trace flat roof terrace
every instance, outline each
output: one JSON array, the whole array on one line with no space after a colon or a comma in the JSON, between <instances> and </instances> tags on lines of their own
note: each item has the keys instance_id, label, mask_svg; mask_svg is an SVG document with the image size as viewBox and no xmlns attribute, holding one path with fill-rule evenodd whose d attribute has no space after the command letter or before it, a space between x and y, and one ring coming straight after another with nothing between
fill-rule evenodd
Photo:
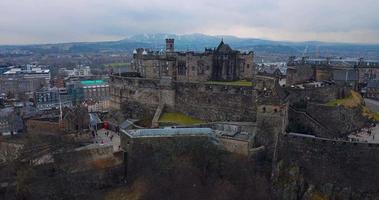
<instances>
[{"instance_id":1,"label":"flat roof terrace","mask_svg":"<svg viewBox=\"0 0 379 200\"><path fill-rule=\"evenodd\" d=\"M121 130L121 132L127 135L132 138L145 138L164 137L176 137L185 136L200 137L198 136L205 137L210 137L213 132L213 130L209 128L165 128L161 129L145 129L131 130L127 131L125 130Z\"/></svg>"}]
</instances>

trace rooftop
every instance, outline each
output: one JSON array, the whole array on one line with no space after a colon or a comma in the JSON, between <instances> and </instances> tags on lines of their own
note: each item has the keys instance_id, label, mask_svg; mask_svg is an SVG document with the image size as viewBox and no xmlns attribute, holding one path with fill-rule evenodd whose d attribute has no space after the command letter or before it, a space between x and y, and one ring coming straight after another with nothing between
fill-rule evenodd
<instances>
[{"instance_id":1,"label":"rooftop","mask_svg":"<svg viewBox=\"0 0 379 200\"><path fill-rule=\"evenodd\" d=\"M379 60L366 60L362 58L316 58L300 57L302 58L297 57L299 58L290 58L289 64L292 65L302 64L321 65L341 66L348 67L353 67L357 65L362 66L379 66Z\"/></svg>"},{"instance_id":2,"label":"rooftop","mask_svg":"<svg viewBox=\"0 0 379 200\"><path fill-rule=\"evenodd\" d=\"M141 138L145 137L149 138L158 137L168 137L189 136L201 136L206 137L210 136L213 132L212 129L208 128L166 128L162 129L140 129L127 131L123 130L121 131L125 134L126 134L132 138Z\"/></svg>"},{"instance_id":3,"label":"rooftop","mask_svg":"<svg viewBox=\"0 0 379 200\"><path fill-rule=\"evenodd\" d=\"M29 69L16 68L12 68L2 74L7 75L25 74L46 74L50 73L50 70L48 69L43 69L40 67L33 67Z\"/></svg>"},{"instance_id":4,"label":"rooftop","mask_svg":"<svg viewBox=\"0 0 379 200\"><path fill-rule=\"evenodd\" d=\"M81 84L86 85L93 85L102 84L105 82L102 80L83 80L85 81L80 81Z\"/></svg>"}]
</instances>

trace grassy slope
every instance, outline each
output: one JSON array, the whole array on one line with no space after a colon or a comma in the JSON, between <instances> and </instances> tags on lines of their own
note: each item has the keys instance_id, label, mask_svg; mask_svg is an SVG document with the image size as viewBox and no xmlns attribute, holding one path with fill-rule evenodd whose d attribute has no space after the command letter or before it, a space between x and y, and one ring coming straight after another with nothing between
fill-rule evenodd
<instances>
[{"instance_id":1,"label":"grassy slope","mask_svg":"<svg viewBox=\"0 0 379 200\"><path fill-rule=\"evenodd\" d=\"M326 105L331 106L343 106L347 108L355 108L363 104L363 100L362 96L358 93L354 91L351 91L351 95L343 99L336 99L328 102ZM362 113L362 115L366 117L375 121L379 121L379 113L374 112L370 110L365 106L363 106Z\"/></svg>"},{"instance_id":2,"label":"grassy slope","mask_svg":"<svg viewBox=\"0 0 379 200\"><path fill-rule=\"evenodd\" d=\"M118 67L125 67L129 65L129 63L108 63L110 64L105 64L105 66Z\"/></svg>"},{"instance_id":3,"label":"grassy slope","mask_svg":"<svg viewBox=\"0 0 379 200\"><path fill-rule=\"evenodd\" d=\"M331 106L339 106L341 105L348 108L354 108L362 104L363 100L359 93L352 91L351 90L351 94L347 97L342 99L336 99L328 102L326 105Z\"/></svg>"}]
</instances>

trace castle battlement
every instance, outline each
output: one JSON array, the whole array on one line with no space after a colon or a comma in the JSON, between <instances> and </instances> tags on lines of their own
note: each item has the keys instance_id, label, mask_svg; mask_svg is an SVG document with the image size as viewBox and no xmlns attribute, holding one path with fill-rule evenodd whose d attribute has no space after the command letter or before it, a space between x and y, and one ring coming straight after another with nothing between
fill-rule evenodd
<instances>
[{"instance_id":1,"label":"castle battlement","mask_svg":"<svg viewBox=\"0 0 379 200\"><path fill-rule=\"evenodd\" d=\"M169 76L173 78L173 80L184 80L198 82L212 81L218 81L252 80L254 77L255 69L253 61L254 61L254 52L241 52L233 49L222 41L217 48L211 49L207 49L203 52L194 52L190 51L186 52L176 52L174 49L174 40L170 39L166 39L166 51L151 51L147 49L140 48L135 50L133 53L133 69L143 77L148 78L158 78L164 76Z\"/></svg>"}]
</instances>

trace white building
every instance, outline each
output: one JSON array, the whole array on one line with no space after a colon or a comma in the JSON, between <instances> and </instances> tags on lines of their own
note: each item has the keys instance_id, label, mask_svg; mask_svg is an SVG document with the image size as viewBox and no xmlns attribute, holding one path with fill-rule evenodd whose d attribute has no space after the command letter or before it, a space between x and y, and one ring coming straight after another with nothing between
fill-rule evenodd
<instances>
[{"instance_id":1,"label":"white building","mask_svg":"<svg viewBox=\"0 0 379 200\"><path fill-rule=\"evenodd\" d=\"M89 66L87 66L79 65L79 66L71 70L66 69L62 69L64 75L68 77L84 77L91 76L91 70Z\"/></svg>"},{"instance_id":2,"label":"white building","mask_svg":"<svg viewBox=\"0 0 379 200\"><path fill-rule=\"evenodd\" d=\"M43 87L48 87L50 84L51 74L49 69L45 69L42 67L34 65L27 65L26 68L17 67L13 67L1 74L0 79L0 92L6 93L11 92L15 94L19 93L34 92L39 89Z\"/></svg>"}]
</instances>

